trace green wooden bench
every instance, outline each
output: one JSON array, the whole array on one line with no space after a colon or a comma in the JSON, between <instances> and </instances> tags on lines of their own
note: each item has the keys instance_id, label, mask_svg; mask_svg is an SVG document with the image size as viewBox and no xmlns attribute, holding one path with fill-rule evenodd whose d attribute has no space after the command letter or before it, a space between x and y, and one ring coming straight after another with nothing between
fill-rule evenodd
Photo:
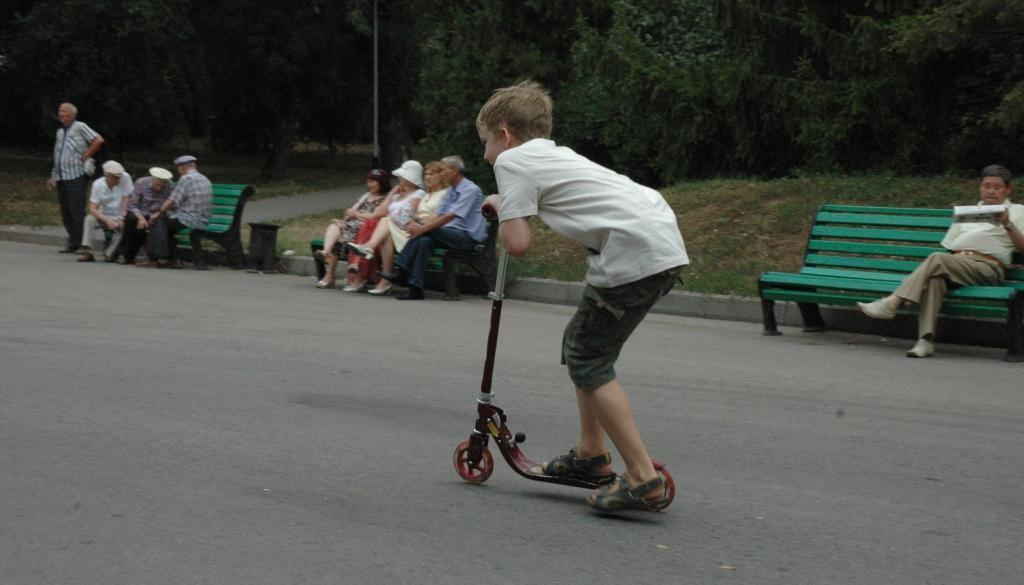
<instances>
[{"instance_id":1,"label":"green wooden bench","mask_svg":"<svg viewBox=\"0 0 1024 585\"><path fill-rule=\"evenodd\" d=\"M183 229L174 236L179 246L191 247L194 261L197 267L205 267L206 261L202 246L202 239L209 239L220 245L225 251L229 264L235 268L245 267L245 256L241 240L240 228L242 215L247 201L252 197L254 190L252 186L240 184L213 184L213 202L211 219L206 229L200 230Z\"/></svg>"},{"instance_id":2,"label":"green wooden bench","mask_svg":"<svg viewBox=\"0 0 1024 585\"><path fill-rule=\"evenodd\" d=\"M807 245L803 266L797 273L765 272L758 279L765 335L779 335L774 309L775 301L797 302L804 324L804 331L823 331L826 327L818 305L853 305L857 302L871 301L894 291L905 277L931 253L945 250L939 245L952 220L952 209L902 208L841 205L823 205L816 214ZM1006 361L1020 361L1024 355L1023 321L1024 313L1024 270L1012 267L1007 270L1005 282L998 286L966 286L949 289L940 313L952 316L1006 320ZM909 307L900 312L917 310Z\"/></svg>"},{"instance_id":3,"label":"green wooden bench","mask_svg":"<svg viewBox=\"0 0 1024 585\"><path fill-rule=\"evenodd\" d=\"M493 287L496 271L496 246L498 221L488 221L487 239L471 250L461 251L439 248L434 249L428 265L428 271L440 272L443 276L445 296L447 300L456 300L461 296L458 281L460 265L468 268L483 280L483 289L487 292ZM323 239L310 240L310 249L316 265L318 279L323 279L326 273L325 262L315 253L323 248Z\"/></svg>"}]
</instances>

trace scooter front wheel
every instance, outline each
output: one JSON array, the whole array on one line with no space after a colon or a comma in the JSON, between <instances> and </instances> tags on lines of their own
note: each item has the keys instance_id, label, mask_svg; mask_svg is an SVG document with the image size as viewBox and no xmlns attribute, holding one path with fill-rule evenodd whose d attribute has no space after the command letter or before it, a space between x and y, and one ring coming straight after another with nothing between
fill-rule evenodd
<instances>
[{"instance_id":1,"label":"scooter front wheel","mask_svg":"<svg viewBox=\"0 0 1024 585\"><path fill-rule=\"evenodd\" d=\"M470 450L470 443L468 440L459 444L454 452L453 463L456 470L459 476L468 483L477 484L482 483L488 479L492 473L494 468L493 458L486 446L482 447L481 460L474 465L471 463L469 454Z\"/></svg>"}]
</instances>

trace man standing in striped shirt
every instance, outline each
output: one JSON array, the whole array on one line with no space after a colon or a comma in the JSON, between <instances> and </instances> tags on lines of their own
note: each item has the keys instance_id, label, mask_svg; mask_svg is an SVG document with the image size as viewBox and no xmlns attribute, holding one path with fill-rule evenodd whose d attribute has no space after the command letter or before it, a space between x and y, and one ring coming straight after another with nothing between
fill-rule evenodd
<instances>
[{"instance_id":1,"label":"man standing in striped shirt","mask_svg":"<svg viewBox=\"0 0 1024 585\"><path fill-rule=\"evenodd\" d=\"M47 182L48 189L57 188L63 224L68 233L68 239L65 248L61 249L61 253L74 253L82 240L86 201L86 193L89 177L85 165L104 143L104 139L87 125L77 120L77 109L72 103L62 103L58 110L58 118L62 127L57 131L54 149L54 163L50 178Z\"/></svg>"}]
</instances>

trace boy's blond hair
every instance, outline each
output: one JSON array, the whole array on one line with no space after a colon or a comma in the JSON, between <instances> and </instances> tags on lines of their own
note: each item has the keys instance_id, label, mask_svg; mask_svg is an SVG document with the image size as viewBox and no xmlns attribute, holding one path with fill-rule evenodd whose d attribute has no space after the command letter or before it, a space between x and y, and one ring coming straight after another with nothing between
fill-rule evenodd
<instances>
[{"instance_id":1,"label":"boy's blond hair","mask_svg":"<svg viewBox=\"0 0 1024 585\"><path fill-rule=\"evenodd\" d=\"M527 79L514 85L497 89L480 110L476 122L477 128L496 133L504 125L515 137L524 142L536 138L549 138L552 131L553 103L549 94L539 83Z\"/></svg>"}]
</instances>

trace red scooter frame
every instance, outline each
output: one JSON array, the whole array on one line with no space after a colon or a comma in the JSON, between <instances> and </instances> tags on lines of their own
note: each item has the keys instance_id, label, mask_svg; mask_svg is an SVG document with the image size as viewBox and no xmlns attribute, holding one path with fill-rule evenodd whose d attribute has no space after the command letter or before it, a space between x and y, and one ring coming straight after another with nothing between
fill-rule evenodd
<instances>
[{"instance_id":1,"label":"red scooter frame","mask_svg":"<svg viewBox=\"0 0 1024 585\"><path fill-rule=\"evenodd\" d=\"M469 438L458 445L454 452L453 463L458 474L468 483L481 484L489 478L494 468L493 458L488 448L489 439L494 439L502 456L515 472L530 480L594 489L600 485L575 478L557 477L531 471L540 466L527 457L518 446L525 441L525 433L513 433L507 424L508 417L502 409L494 405L491 388L497 341L500 323L508 255L503 248L499 255L494 291L489 295L492 300L491 321L487 344L485 363L477 405L478 416L472 433ZM660 461L654 460L654 466L666 479L670 503L675 494L675 486L672 477Z\"/></svg>"}]
</instances>

